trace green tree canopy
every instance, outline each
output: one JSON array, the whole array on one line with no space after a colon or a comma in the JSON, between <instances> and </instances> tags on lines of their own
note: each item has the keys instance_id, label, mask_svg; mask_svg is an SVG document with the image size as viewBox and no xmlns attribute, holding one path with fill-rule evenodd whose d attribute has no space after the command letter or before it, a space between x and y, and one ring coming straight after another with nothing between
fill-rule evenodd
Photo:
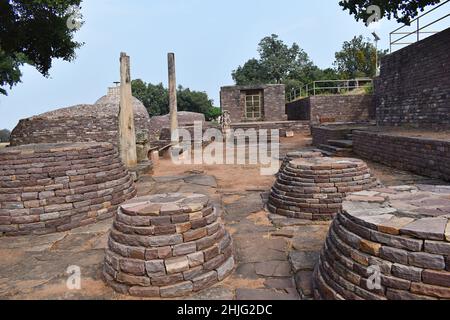
<instances>
[{"instance_id":1,"label":"green tree canopy","mask_svg":"<svg viewBox=\"0 0 450 320\"><path fill-rule=\"evenodd\" d=\"M52 64L52 60L58 58L69 62L75 58L75 52L82 44L74 41L73 37L77 29L68 27L69 18L72 14L68 8L80 5L81 0L0 0L0 94L7 94L5 87L12 87L20 81L22 75L20 69L25 64L29 64L35 67L42 75L47 76Z\"/></svg>"},{"instance_id":2,"label":"green tree canopy","mask_svg":"<svg viewBox=\"0 0 450 320\"><path fill-rule=\"evenodd\" d=\"M362 20L366 22L372 14L366 11L370 6L375 5L379 7L381 11L381 17L386 17L389 19L395 18L398 22L402 23L409 24L411 20L418 16L421 11L424 11L427 6L437 4L441 2L441 0L343 0L338 3L344 10L348 10L350 14L354 16L357 21Z\"/></svg>"},{"instance_id":3,"label":"green tree canopy","mask_svg":"<svg viewBox=\"0 0 450 320\"><path fill-rule=\"evenodd\" d=\"M292 88L297 88L312 81L321 79L325 77L337 77L336 73L332 76L328 74L333 69L328 69L326 74L311 61L307 53L295 43L290 47L283 42L277 35L273 34L264 38L259 43L258 48L259 58L253 58L232 72L233 79L237 85L270 84L286 84L286 92L290 92Z\"/></svg>"},{"instance_id":4,"label":"green tree canopy","mask_svg":"<svg viewBox=\"0 0 450 320\"><path fill-rule=\"evenodd\" d=\"M9 142L11 133L8 129L2 129L4 130L0 130L0 142Z\"/></svg>"},{"instance_id":5,"label":"green tree canopy","mask_svg":"<svg viewBox=\"0 0 450 320\"><path fill-rule=\"evenodd\" d=\"M341 50L335 54L335 60L334 64L343 79L352 79L360 77L374 77L376 74L376 47L369 41L364 39L362 35L358 37L354 37L351 41L345 41ZM380 58L386 55L387 51L378 51L379 56Z\"/></svg>"},{"instance_id":6,"label":"green tree canopy","mask_svg":"<svg viewBox=\"0 0 450 320\"><path fill-rule=\"evenodd\" d=\"M132 80L132 88L133 96L141 100L151 116L165 115L169 113L169 100L168 89L164 87L162 83L156 85L149 83L147 83L140 79ZM184 111L200 113L204 114L207 120L212 120L216 118L220 115L220 109L213 106L213 101L205 92L193 91L188 88L184 88L180 85L177 90L178 110L180 111Z\"/></svg>"}]
</instances>

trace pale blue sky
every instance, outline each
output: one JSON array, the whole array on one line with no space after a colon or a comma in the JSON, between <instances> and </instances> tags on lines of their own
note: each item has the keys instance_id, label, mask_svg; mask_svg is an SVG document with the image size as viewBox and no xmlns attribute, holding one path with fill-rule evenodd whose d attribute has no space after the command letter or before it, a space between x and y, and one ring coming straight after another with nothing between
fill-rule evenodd
<instances>
[{"instance_id":1,"label":"pale blue sky","mask_svg":"<svg viewBox=\"0 0 450 320\"><path fill-rule=\"evenodd\" d=\"M321 0L317 1L297 0L130 0L84 0L82 12L86 23L77 35L77 40L85 42L85 46L77 51L77 59L71 63L56 61L47 80L31 67L24 68L23 82L11 90L8 97L0 96L0 128L13 128L19 120L47 111L76 104L91 103L106 93L106 88L119 79L119 53L124 50L131 56L132 76L152 83L167 82L167 52L176 52L178 84L205 92L219 105L219 91L221 86L233 84L230 71L256 55L257 44L263 37L274 33L287 43L297 42L319 67L331 67L334 60L334 53L341 48L343 42L357 35L370 36L371 31L338 6L338 0ZM396 22L383 20L378 32L382 39L379 47L388 49L388 33L398 26Z\"/></svg>"}]
</instances>

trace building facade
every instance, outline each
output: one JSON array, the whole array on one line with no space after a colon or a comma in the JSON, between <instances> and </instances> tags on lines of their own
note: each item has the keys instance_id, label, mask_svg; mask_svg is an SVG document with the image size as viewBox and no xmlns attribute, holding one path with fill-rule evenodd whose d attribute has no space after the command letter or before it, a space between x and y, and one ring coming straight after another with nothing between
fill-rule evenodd
<instances>
[{"instance_id":1,"label":"building facade","mask_svg":"<svg viewBox=\"0 0 450 320\"><path fill-rule=\"evenodd\" d=\"M274 122L287 120L286 110L285 89L285 85L255 85L251 86L230 86L222 87L220 96L221 100L221 106L222 112L229 111L232 123L259 122Z\"/></svg>"}]
</instances>

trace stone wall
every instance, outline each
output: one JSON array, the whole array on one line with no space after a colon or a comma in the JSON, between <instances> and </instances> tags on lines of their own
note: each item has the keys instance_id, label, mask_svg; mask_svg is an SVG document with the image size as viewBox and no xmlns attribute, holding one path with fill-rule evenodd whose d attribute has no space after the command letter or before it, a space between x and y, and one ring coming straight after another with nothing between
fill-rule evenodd
<instances>
[{"instance_id":1,"label":"stone wall","mask_svg":"<svg viewBox=\"0 0 450 320\"><path fill-rule=\"evenodd\" d=\"M258 91L262 92L263 98L263 115L261 121L283 121L287 120L287 116L285 112L285 85L262 85L258 86L230 86L221 88L221 107L222 111L229 111L231 116L231 121L234 123L248 122L245 113L245 102L246 92L251 91ZM254 121L252 118L250 121Z\"/></svg>"},{"instance_id":2,"label":"stone wall","mask_svg":"<svg viewBox=\"0 0 450 320\"><path fill-rule=\"evenodd\" d=\"M450 28L395 52L382 59L381 64L381 75L375 83L375 93L377 97L377 121L379 125L392 125L396 126L405 125L416 127L423 127L450 128Z\"/></svg>"},{"instance_id":3,"label":"stone wall","mask_svg":"<svg viewBox=\"0 0 450 320\"><path fill-rule=\"evenodd\" d=\"M0 235L12 236L32 234L44 234L65 231L112 217L119 204L135 196L136 192L131 176L123 166L113 145L108 143L83 143L79 144L50 144L30 145L7 148L0 151Z\"/></svg>"},{"instance_id":4,"label":"stone wall","mask_svg":"<svg viewBox=\"0 0 450 320\"><path fill-rule=\"evenodd\" d=\"M308 98L304 99L300 99L287 104L286 105L286 112L289 121L310 121L311 119L311 100Z\"/></svg>"},{"instance_id":5,"label":"stone wall","mask_svg":"<svg viewBox=\"0 0 450 320\"><path fill-rule=\"evenodd\" d=\"M396 136L378 132L362 131L355 131L353 134L353 150L358 156L403 170L410 171L417 174L450 181L450 141L444 141L420 138L415 138Z\"/></svg>"},{"instance_id":6,"label":"stone wall","mask_svg":"<svg viewBox=\"0 0 450 320\"><path fill-rule=\"evenodd\" d=\"M155 116L151 118L149 126L151 141L159 140L163 129L169 129L169 135L166 140L170 140L170 115L165 115L163 116ZM201 122L205 129L206 121L204 114L189 112L178 112L178 123L180 127L192 127L195 122Z\"/></svg>"},{"instance_id":7,"label":"stone wall","mask_svg":"<svg viewBox=\"0 0 450 320\"><path fill-rule=\"evenodd\" d=\"M309 121L283 121L279 122L269 122L249 123L245 123L235 124L230 127L235 130L240 129L246 130L250 129L261 130L280 130L280 136L281 136L288 131L292 131L296 133L301 134L310 135L311 132L310 129Z\"/></svg>"},{"instance_id":8,"label":"stone wall","mask_svg":"<svg viewBox=\"0 0 450 320\"><path fill-rule=\"evenodd\" d=\"M331 123L342 122L340 123L353 122L366 122L375 118L374 99L372 95L330 95L326 96L313 96L306 98L287 104L286 108L289 120L311 120L312 124Z\"/></svg>"}]
</instances>

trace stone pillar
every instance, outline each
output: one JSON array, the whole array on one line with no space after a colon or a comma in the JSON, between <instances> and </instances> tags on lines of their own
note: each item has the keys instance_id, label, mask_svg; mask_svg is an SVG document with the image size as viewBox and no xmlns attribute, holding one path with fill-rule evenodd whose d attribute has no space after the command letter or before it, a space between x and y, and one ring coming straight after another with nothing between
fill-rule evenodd
<instances>
[{"instance_id":1,"label":"stone pillar","mask_svg":"<svg viewBox=\"0 0 450 320\"><path fill-rule=\"evenodd\" d=\"M178 144L179 142L178 122L177 105L177 89L176 80L175 57L175 53L168 53L168 61L169 83L169 96L170 118L171 142Z\"/></svg>"},{"instance_id":2,"label":"stone pillar","mask_svg":"<svg viewBox=\"0 0 450 320\"><path fill-rule=\"evenodd\" d=\"M121 77L120 94L119 128L119 145L121 158L124 164L128 168L132 168L137 166L136 140L136 136L134 122L134 116L132 98L130 67L130 57L125 54L127 53L121 53L120 62L120 73Z\"/></svg>"}]
</instances>

